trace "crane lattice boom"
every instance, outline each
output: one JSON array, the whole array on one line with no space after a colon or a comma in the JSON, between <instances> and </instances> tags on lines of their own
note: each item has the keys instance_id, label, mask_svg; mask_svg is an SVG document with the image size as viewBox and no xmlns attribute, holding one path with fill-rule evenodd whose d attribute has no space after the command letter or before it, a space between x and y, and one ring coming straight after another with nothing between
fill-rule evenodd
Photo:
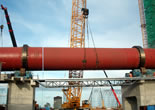
<instances>
[{"instance_id":1,"label":"crane lattice boom","mask_svg":"<svg viewBox=\"0 0 155 110\"><path fill-rule=\"evenodd\" d=\"M86 0L72 0L72 11L71 24L71 28L70 43L70 47L73 48L85 48L85 20L88 16L88 9L86 9ZM67 89L63 89L63 93L65 94L67 101L63 105L62 104L63 108L79 108L80 106L80 102L82 90L82 87L70 87ZM83 78L83 71L81 70L70 70L69 73L69 78ZM83 83L78 81L76 82L68 82L70 86L71 85L76 85L81 83Z\"/></svg>"}]
</instances>

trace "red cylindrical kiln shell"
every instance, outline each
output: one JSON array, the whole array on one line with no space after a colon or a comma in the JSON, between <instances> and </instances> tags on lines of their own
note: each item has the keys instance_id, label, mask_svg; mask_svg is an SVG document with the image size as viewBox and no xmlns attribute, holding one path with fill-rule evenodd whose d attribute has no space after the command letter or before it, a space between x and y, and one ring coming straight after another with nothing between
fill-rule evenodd
<instances>
[{"instance_id":1,"label":"red cylindrical kiln shell","mask_svg":"<svg viewBox=\"0 0 155 110\"><path fill-rule=\"evenodd\" d=\"M96 50L93 48L50 48L32 47L28 47L28 51L27 62L28 66L27 70L117 70L130 69L134 69L139 68L140 58L140 54L136 48L96 48ZM18 70L23 67L22 66L22 47L18 48L0 48L0 62L2 62L2 71L7 71ZM155 69L155 49L144 49L145 55L146 57L145 62L145 66L143 67L150 69Z\"/></svg>"}]
</instances>

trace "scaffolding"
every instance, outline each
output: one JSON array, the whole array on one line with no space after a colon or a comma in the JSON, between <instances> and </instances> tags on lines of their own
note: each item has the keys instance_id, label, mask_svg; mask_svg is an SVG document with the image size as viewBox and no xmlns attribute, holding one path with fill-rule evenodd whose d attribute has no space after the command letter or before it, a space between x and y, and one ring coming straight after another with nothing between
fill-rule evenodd
<instances>
[{"instance_id":1,"label":"scaffolding","mask_svg":"<svg viewBox=\"0 0 155 110\"><path fill-rule=\"evenodd\" d=\"M144 11L146 24L147 36L148 44L148 48L155 48L155 1L153 0L143 0L144 4Z\"/></svg>"}]
</instances>

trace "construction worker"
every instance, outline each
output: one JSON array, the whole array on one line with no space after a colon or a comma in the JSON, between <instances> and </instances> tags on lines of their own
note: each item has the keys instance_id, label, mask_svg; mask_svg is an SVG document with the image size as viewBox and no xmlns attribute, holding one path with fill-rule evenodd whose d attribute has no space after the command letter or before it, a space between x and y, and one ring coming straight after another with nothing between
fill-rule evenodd
<instances>
[{"instance_id":1,"label":"construction worker","mask_svg":"<svg viewBox=\"0 0 155 110\"><path fill-rule=\"evenodd\" d=\"M132 72L131 74L130 72L129 77L133 77Z\"/></svg>"},{"instance_id":2,"label":"construction worker","mask_svg":"<svg viewBox=\"0 0 155 110\"><path fill-rule=\"evenodd\" d=\"M37 101L35 101L35 110L39 110L39 104L38 106Z\"/></svg>"},{"instance_id":3,"label":"construction worker","mask_svg":"<svg viewBox=\"0 0 155 110\"><path fill-rule=\"evenodd\" d=\"M45 110L49 110L51 109L47 106L46 105Z\"/></svg>"},{"instance_id":4,"label":"construction worker","mask_svg":"<svg viewBox=\"0 0 155 110\"><path fill-rule=\"evenodd\" d=\"M153 74L154 78L155 76L155 71Z\"/></svg>"}]
</instances>

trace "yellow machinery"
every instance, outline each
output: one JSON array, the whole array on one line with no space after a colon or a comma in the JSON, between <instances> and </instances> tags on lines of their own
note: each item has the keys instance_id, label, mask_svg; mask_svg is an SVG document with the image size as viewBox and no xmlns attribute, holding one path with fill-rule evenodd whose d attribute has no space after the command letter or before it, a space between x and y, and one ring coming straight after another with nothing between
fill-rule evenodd
<instances>
[{"instance_id":1,"label":"yellow machinery","mask_svg":"<svg viewBox=\"0 0 155 110\"><path fill-rule=\"evenodd\" d=\"M91 105L90 107L90 104L88 100L83 100L82 103L82 108L85 109L90 109Z\"/></svg>"},{"instance_id":2,"label":"yellow machinery","mask_svg":"<svg viewBox=\"0 0 155 110\"><path fill-rule=\"evenodd\" d=\"M85 24L86 20L88 17L89 11L86 7L86 0L72 0L72 11L71 24L71 28L70 43L70 47L73 48L85 48ZM66 89L64 89L62 90L66 98L66 102L63 103L65 104L62 104L62 108L67 109L75 109L80 108L80 104L82 89L82 87L70 87ZM70 70L69 73L69 78L83 78L83 71L81 70ZM70 86L75 85L79 85L83 82L78 82L78 81L76 82L68 82ZM84 60L83 62L85 62Z\"/></svg>"}]
</instances>

